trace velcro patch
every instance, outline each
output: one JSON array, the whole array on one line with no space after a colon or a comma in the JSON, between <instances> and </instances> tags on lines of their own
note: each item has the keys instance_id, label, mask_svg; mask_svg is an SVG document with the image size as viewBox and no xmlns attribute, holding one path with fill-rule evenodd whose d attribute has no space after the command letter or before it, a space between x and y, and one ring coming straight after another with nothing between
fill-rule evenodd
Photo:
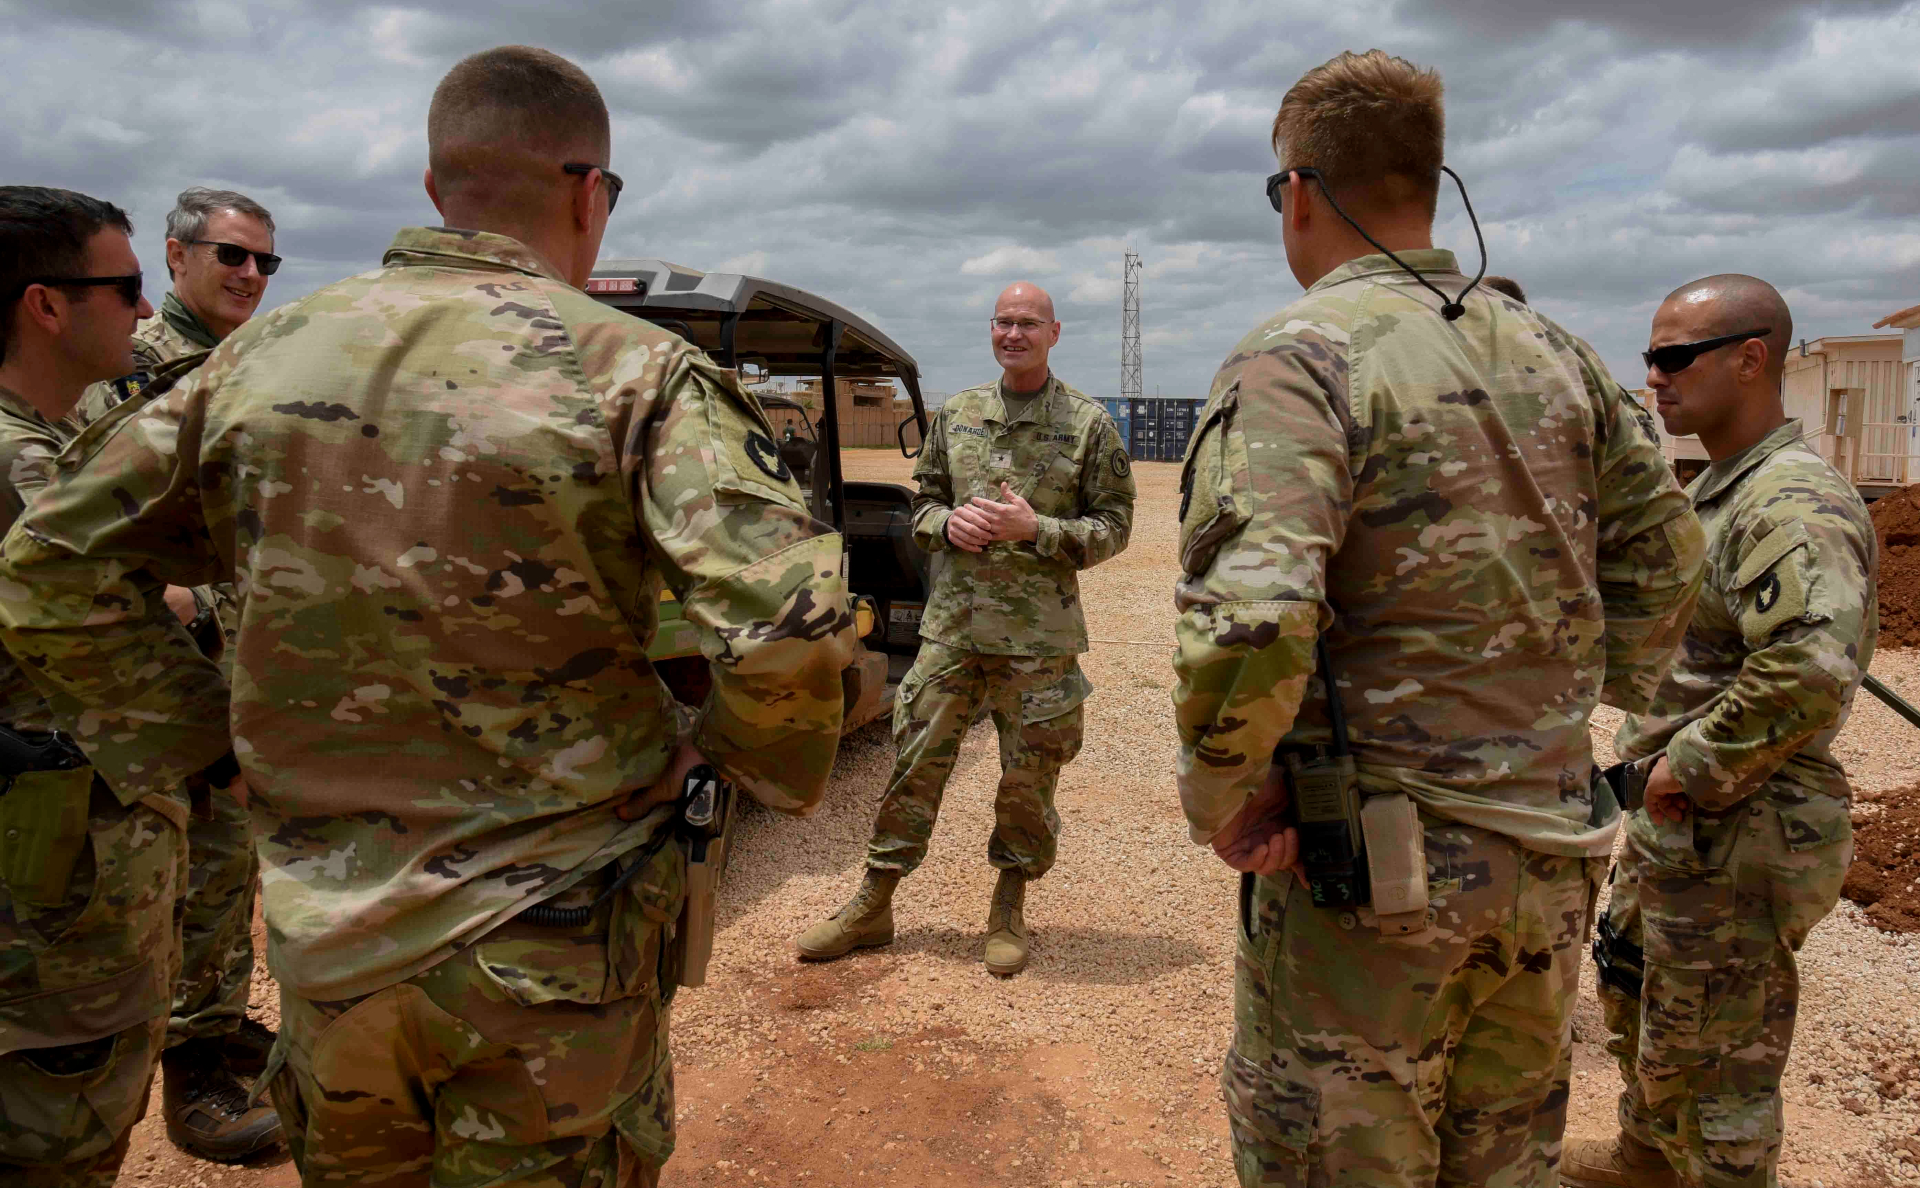
<instances>
[{"instance_id":1,"label":"velcro patch","mask_svg":"<svg viewBox=\"0 0 1920 1188\"><path fill-rule=\"evenodd\" d=\"M747 433L745 441L745 450L751 461L763 472L775 480L783 483L790 480L791 474L777 447L769 437L757 430Z\"/></svg>"},{"instance_id":2,"label":"velcro patch","mask_svg":"<svg viewBox=\"0 0 1920 1188\"><path fill-rule=\"evenodd\" d=\"M1797 524L1777 530L1743 563L1737 576L1739 626L1745 639L1755 642L1766 640L1783 625L1804 617L1808 609L1811 583L1809 539L1803 527Z\"/></svg>"}]
</instances>

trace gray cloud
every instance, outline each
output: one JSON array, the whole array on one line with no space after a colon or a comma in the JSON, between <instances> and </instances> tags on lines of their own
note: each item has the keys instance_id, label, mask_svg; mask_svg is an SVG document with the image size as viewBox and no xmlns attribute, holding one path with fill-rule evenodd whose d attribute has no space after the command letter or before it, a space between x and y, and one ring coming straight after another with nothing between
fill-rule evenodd
<instances>
[{"instance_id":1,"label":"gray cloud","mask_svg":"<svg viewBox=\"0 0 1920 1188\"><path fill-rule=\"evenodd\" d=\"M160 220L179 188L212 183L249 192L275 210L286 264L267 293L273 304L374 264L397 226L437 220L420 187L426 102L441 73L463 54L505 41L543 44L577 59L601 83L615 114L615 165L630 183L604 251L755 271L820 292L868 315L919 356L930 387L948 391L992 376L983 323L994 293L1018 275L1051 289L1067 329L1056 359L1062 376L1097 394L1117 389L1119 254L1131 245L1144 255L1148 390L1200 395L1225 351L1254 323L1296 295L1259 182L1274 167L1266 133L1281 94L1302 71L1344 48L1384 47L1440 69L1448 82L1450 161L1466 176L1487 231L1492 267L1520 278L1543 309L1595 343L1631 384L1653 304L1679 282L1721 270L1753 271L1782 285L1806 334L1853 333L1920 297L1920 82L1920 0L1845 3L1480 0L1444 6L1370 0L1339 6L1216 0L1177 7L1138 1L1038 8L1008 0L952 8L843 0L479 6L440 0L396 4L75 0L57 7L0 0L0 57L9 71L8 119L0 127L0 177L72 186L114 198L133 212L148 273L160 276ZM1441 242L1471 249L1471 233L1452 195L1442 198Z\"/></svg>"}]
</instances>

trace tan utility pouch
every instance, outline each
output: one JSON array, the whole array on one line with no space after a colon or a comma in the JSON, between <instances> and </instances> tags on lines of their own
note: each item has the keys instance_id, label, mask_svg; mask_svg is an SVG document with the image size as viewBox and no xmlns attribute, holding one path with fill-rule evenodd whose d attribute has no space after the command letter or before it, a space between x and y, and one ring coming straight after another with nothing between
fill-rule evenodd
<instances>
[{"instance_id":1,"label":"tan utility pouch","mask_svg":"<svg viewBox=\"0 0 1920 1188\"><path fill-rule=\"evenodd\" d=\"M1405 792L1368 796L1361 807L1361 823L1373 907L1382 934L1405 935L1422 931L1428 926L1428 886L1423 827L1419 820L1417 808Z\"/></svg>"},{"instance_id":2,"label":"tan utility pouch","mask_svg":"<svg viewBox=\"0 0 1920 1188\"><path fill-rule=\"evenodd\" d=\"M55 906L64 903L74 867L89 841L89 803L94 769L85 766L71 769L23 772L14 776L0 800L0 879L15 899L36 906Z\"/></svg>"}]
</instances>

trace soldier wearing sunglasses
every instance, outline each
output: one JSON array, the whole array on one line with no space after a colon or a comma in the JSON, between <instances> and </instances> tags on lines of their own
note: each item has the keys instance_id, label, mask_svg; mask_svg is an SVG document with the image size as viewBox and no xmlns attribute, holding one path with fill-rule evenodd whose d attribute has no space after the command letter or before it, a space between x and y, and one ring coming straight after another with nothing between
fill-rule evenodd
<instances>
[{"instance_id":1,"label":"soldier wearing sunglasses","mask_svg":"<svg viewBox=\"0 0 1920 1188\"><path fill-rule=\"evenodd\" d=\"M164 1108L169 1138L182 1148L216 1161L242 1158L279 1140L280 1125L270 1106L246 1104L247 1088L238 1078L263 1070L275 1033L246 1015L254 960L250 931L259 870L244 806L232 798L215 797L199 807L190 824L191 875L182 927L183 955L164 1060ZM275 227L270 212L240 192L192 187L180 193L166 221L166 256L172 287L157 312L142 320L131 336L135 362L130 374L89 388L77 415L87 424L138 392L171 362L215 347L254 314L281 259L272 253ZM191 588L171 587L166 596L205 652L230 666L230 637L236 625L237 600L229 582Z\"/></svg>"},{"instance_id":2,"label":"soldier wearing sunglasses","mask_svg":"<svg viewBox=\"0 0 1920 1188\"><path fill-rule=\"evenodd\" d=\"M0 1184L112 1185L145 1100L166 1027L169 983L177 957L173 912L185 874L187 802L174 788L122 796L112 771L96 772L60 730L71 728L12 658L0 655L0 953L0 1165ZM87 384L127 372L132 365L129 337L137 320L153 312L143 297L126 214L112 204L70 191L29 186L0 186L0 526L10 526L49 482L55 457L75 435L68 416Z\"/></svg>"},{"instance_id":3,"label":"soldier wearing sunglasses","mask_svg":"<svg viewBox=\"0 0 1920 1188\"><path fill-rule=\"evenodd\" d=\"M268 278L278 271L282 258L273 253L275 225L271 214L257 202L238 192L194 187L180 193L166 223L166 259L172 286L155 315L143 320L135 331L135 373L89 390L81 405L82 419L89 422L139 390L142 375L190 352L211 349L252 316L264 296Z\"/></svg>"},{"instance_id":4,"label":"soldier wearing sunglasses","mask_svg":"<svg viewBox=\"0 0 1920 1188\"><path fill-rule=\"evenodd\" d=\"M1617 1140L1576 1145L1565 1156L1562 1182L1574 1187L1773 1184L1781 1139L1780 1085L1797 1012L1796 953L1810 931L1835 906L1851 853L1850 786L1832 745L1872 655L1877 628L1876 539L1855 488L1801 439L1801 424L1784 414L1780 381L1793 323L1774 287L1750 276L1720 274L1676 289L1657 311L1645 360L1661 418L1674 435L1698 435L1712 462L1687 490L1708 537L1707 577L1683 647L1645 714L1628 717L1615 742L1618 753L1645 773L1644 808L1629 814L1608 911L1595 944L1600 994L1625 1082Z\"/></svg>"}]
</instances>

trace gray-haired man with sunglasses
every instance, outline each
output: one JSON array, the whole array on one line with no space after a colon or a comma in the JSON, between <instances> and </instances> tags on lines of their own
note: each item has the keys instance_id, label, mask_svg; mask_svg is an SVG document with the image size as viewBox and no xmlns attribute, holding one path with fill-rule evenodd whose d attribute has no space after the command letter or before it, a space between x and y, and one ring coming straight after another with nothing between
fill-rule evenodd
<instances>
[{"instance_id":1,"label":"gray-haired man with sunglasses","mask_svg":"<svg viewBox=\"0 0 1920 1188\"><path fill-rule=\"evenodd\" d=\"M197 807L190 828L191 871L182 926L183 954L163 1063L167 1131L176 1145L210 1159L240 1159L278 1141L282 1128L270 1106L246 1104L246 1086L236 1078L262 1072L275 1037L271 1030L246 1016L254 959L251 928L259 868L244 806L216 793ZM88 389L77 415L87 424L142 390L152 375L177 359L213 348L253 315L281 258L273 253L275 225L269 210L238 192L194 187L180 193L166 221L166 259L172 287L158 310L143 318L133 333L134 371ZM229 582L188 589L172 586L166 596L203 648L228 665L238 603Z\"/></svg>"},{"instance_id":2,"label":"gray-haired man with sunglasses","mask_svg":"<svg viewBox=\"0 0 1920 1188\"><path fill-rule=\"evenodd\" d=\"M1782 367L1792 332L1791 314L1773 286L1747 275L1716 275L1682 286L1658 308L1646 357L1660 416L1671 434L1698 436L1713 463L1687 490L1708 537L1706 581L1682 648L1646 714L1628 716L1615 749L1645 775L1644 808L1628 814L1626 846L1612 874L1612 900L1595 945L1600 994L1624 1077L1618 1141L1578 1144L1564 1156L1562 1182L1573 1187L1773 1184L1781 1139L1780 1086L1797 1010L1796 952L1814 925L1834 908L1851 855L1850 785L1831 747L1873 653L1877 624L1875 533L1857 491L1801 439L1801 422L1786 417L1781 396Z\"/></svg>"}]
</instances>

